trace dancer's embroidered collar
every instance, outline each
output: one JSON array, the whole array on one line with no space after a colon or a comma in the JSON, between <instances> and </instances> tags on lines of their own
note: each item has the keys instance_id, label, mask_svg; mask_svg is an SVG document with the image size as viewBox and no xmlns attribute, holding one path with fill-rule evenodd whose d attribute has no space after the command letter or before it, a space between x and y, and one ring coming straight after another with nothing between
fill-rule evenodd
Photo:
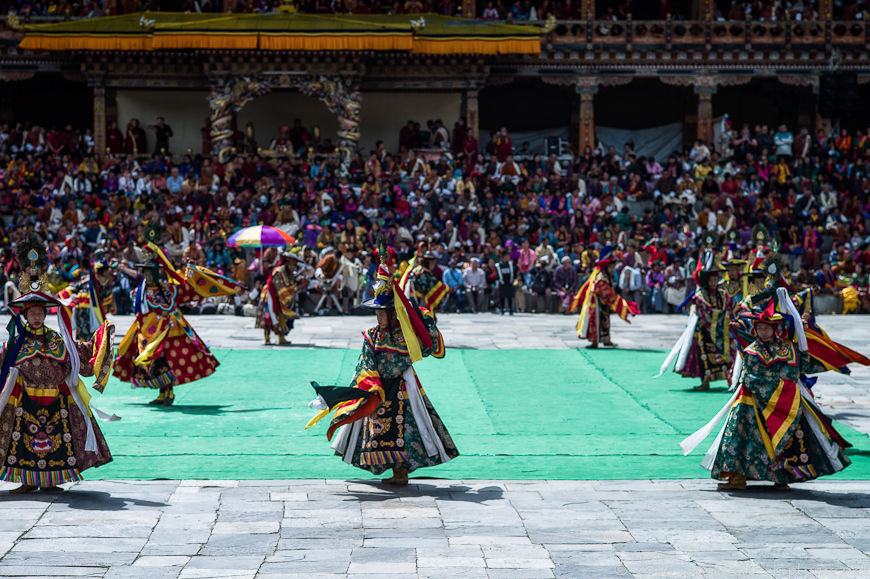
<instances>
[{"instance_id":1,"label":"dancer's embroidered collar","mask_svg":"<svg viewBox=\"0 0 870 579\"><path fill-rule=\"evenodd\" d=\"M700 288L695 292L695 297L704 304L709 307L716 309L720 308L721 304L721 300L719 294L715 293L711 295L706 288Z\"/></svg>"},{"instance_id":2,"label":"dancer's embroidered collar","mask_svg":"<svg viewBox=\"0 0 870 579\"><path fill-rule=\"evenodd\" d=\"M733 298L739 294L742 290L740 282L735 280L727 280L723 285L724 290L729 297Z\"/></svg>"},{"instance_id":3,"label":"dancer's embroidered collar","mask_svg":"<svg viewBox=\"0 0 870 579\"><path fill-rule=\"evenodd\" d=\"M378 327L374 327L364 332L364 336L373 350L378 351L385 351L403 354L408 354L408 349L401 332L384 332Z\"/></svg>"},{"instance_id":4,"label":"dancer's embroidered collar","mask_svg":"<svg viewBox=\"0 0 870 579\"><path fill-rule=\"evenodd\" d=\"M168 297L165 291L161 291L162 288L158 285L148 285L146 288L145 300L146 299L149 307L159 309L166 311L172 311L175 307L175 303L178 291L177 286L172 285Z\"/></svg>"},{"instance_id":5,"label":"dancer's embroidered collar","mask_svg":"<svg viewBox=\"0 0 870 579\"><path fill-rule=\"evenodd\" d=\"M793 343L784 341L778 341L769 345L765 345L757 341L749 345L745 350L745 354L756 357L767 366L779 362L784 362L790 366L797 366L798 363L797 352Z\"/></svg>"},{"instance_id":6,"label":"dancer's embroidered collar","mask_svg":"<svg viewBox=\"0 0 870 579\"><path fill-rule=\"evenodd\" d=\"M68 356L62 336L57 332L44 326L38 329L33 329L27 324L24 329L24 339L16 360L16 364L36 357L40 357L60 361L66 361Z\"/></svg>"}]
</instances>

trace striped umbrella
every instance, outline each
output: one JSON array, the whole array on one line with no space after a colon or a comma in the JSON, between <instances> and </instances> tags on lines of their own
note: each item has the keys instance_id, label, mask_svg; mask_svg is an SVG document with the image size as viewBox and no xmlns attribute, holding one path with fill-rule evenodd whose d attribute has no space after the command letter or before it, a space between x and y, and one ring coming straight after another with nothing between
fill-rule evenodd
<instances>
[{"instance_id":1,"label":"striped umbrella","mask_svg":"<svg viewBox=\"0 0 870 579\"><path fill-rule=\"evenodd\" d=\"M227 246L232 247L282 247L295 244L295 238L279 229L270 226L262 225L257 225L243 229L232 235L227 241Z\"/></svg>"}]
</instances>

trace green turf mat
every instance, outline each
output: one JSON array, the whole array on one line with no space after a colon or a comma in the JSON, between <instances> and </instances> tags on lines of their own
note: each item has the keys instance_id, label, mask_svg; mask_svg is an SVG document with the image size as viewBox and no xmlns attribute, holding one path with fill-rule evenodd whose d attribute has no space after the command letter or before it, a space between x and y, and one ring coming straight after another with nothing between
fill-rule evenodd
<instances>
[{"instance_id":1,"label":"green turf mat","mask_svg":"<svg viewBox=\"0 0 870 579\"><path fill-rule=\"evenodd\" d=\"M708 477L699 464L710 440L689 457L682 456L678 443L714 415L730 396L721 382L712 392L692 392L695 381L669 374L655 380L664 352L615 350L450 350L442 361L428 358L416 366L422 383L463 455L446 465L418 471L418 476L490 479L628 479ZM314 412L306 407L313 394L308 382L315 380L323 384L347 384L358 354L358 350L277 348L268 350L215 350L222 364L214 376L176 389L176 405L170 408L148 406L154 391L134 390L112 378L104 396L94 398L96 406L124 417L122 421L101 423L116 461L85 473L86 478L202 478L206 479L353 478L369 476L334 457L325 436L327 420L306 431L302 429ZM853 465L835 478L870 479L870 443L867 436L840 424L841 431L853 444ZM824 390L824 377L817 387Z\"/></svg>"}]
</instances>

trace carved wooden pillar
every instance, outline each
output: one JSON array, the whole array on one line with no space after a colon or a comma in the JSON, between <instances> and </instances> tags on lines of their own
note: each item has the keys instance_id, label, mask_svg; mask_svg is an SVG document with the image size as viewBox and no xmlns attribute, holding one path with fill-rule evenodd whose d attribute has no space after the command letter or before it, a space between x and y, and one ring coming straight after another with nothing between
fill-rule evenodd
<instances>
[{"instance_id":1,"label":"carved wooden pillar","mask_svg":"<svg viewBox=\"0 0 870 579\"><path fill-rule=\"evenodd\" d=\"M594 114L594 97L598 90L598 79L595 77L579 77L575 85L575 91L580 96L579 111L578 146L578 154L582 154L586 147L589 146L594 150L596 143L595 123Z\"/></svg>"},{"instance_id":2,"label":"carved wooden pillar","mask_svg":"<svg viewBox=\"0 0 870 579\"><path fill-rule=\"evenodd\" d=\"M107 144L106 135L106 88L101 84L93 87L94 95L94 104L93 125L94 133L95 153L101 155L106 153Z\"/></svg>"},{"instance_id":3,"label":"carved wooden pillar","mask_svg":"<svg viewBox=\"0 0 870 579\"><path fill-rule=\"evenodd\" d=\"M822 19L827 19L832 17L833 5L833 0L820 0L819 5L819 14Z\"/></svg>"},{"instance_id":4,"label":"carved wooden pillar","mask_svg":"<svg viewBox=\"0 0 870 579\"><path fill-rule=\"evenodd\" d=\"M695 84L694 89L698 97L697 119L697 139L701 140L709 144L713 142L713 125L712 127L713 116L712 97L716 91L716 85L714 80L710 77L700 77Z\"/></svg>"},{"instance_id":5,"label":"carved wooden pillar","mask_svg":"<svg viewBox=\"0 0 870 579\"><path fill-rule=\"evenodd\" d=\"M581 9L580 13L583 20L594 20L596 16L596 4L595 0L581 0Z\"/></svg>"},{"instance_id":6,"label":"carved wooden pillar","mask_svg":"<svg viewBox=\"0 0 870 579\"><path fill-rule=\"evenodd\" d=\"M699 14L700 18L706 20L713 19L715 14L715 0L700 0L700 7Z\"/></svg>"},{"instance_id":7,"label":"carved wooden pillar","mask_svg":"<svg viewBox=\"0 0 870 579\"><path fill-rule=\"evenodd\" d=\"M476 87L465 89L463 93L461 116L465 119L467 128L470 128L475 139L479 139L479 89Z\"/></svg>"},{"instance_id":8,"label":"carved wooden pillar","mask_svg":"<svg viewBox=\"0 0 870 579\"><path fill-rule=\"evenodd\" d=\"M467 18L475 18L476 4L475 0L462 0L462 17Z\"/></svg>"}]
</instances>

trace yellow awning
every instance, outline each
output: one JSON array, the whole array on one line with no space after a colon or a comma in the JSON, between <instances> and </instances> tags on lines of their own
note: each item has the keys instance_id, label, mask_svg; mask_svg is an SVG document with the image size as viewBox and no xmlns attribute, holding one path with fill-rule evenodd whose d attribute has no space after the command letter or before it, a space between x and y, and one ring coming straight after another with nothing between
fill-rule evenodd
<instances>
[{"instance_id":1,"label":"yellow awning","mask_svg":"<svg viewBox=\"0 0 870 579\"><path fill-rule=\"evenodd\" d=\"M191 50L336 51L395 51L428 54L536 54L540 52L540 27L460 19L432 14L412 15L318 15L296 14L241 14L217 15L146 12L127 15L27 26L19 48L32 51L124 51Z\"/></svg>"}]
</instances>

